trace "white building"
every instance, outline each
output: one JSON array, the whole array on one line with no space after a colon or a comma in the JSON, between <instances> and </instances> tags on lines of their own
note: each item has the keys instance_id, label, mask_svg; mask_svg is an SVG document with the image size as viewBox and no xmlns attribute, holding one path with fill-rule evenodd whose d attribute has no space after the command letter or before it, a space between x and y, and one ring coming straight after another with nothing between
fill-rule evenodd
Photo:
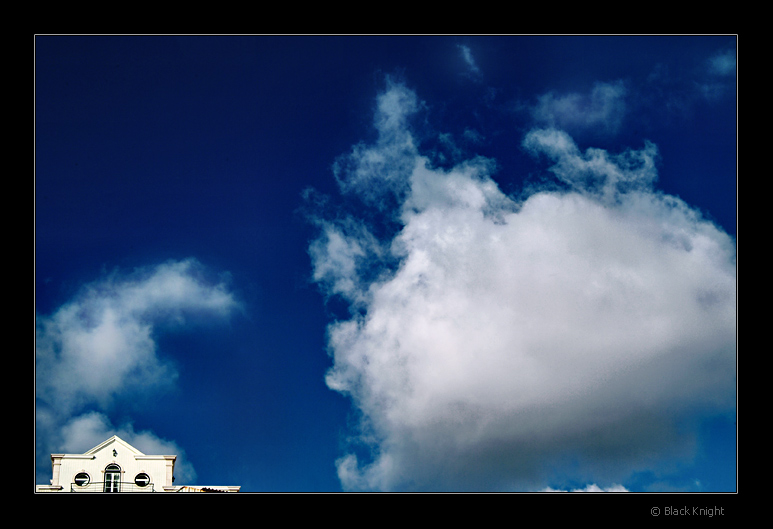
<instances>
[{"instance_id":1,"label":"white building","mask_svg":"<svg viewBox=\"0 0 773 529\"><path fill-rule=\"evenodd\" d=\"M51 454L52 468L52 478L49 485L36 485L36 492L239 492L240 486L190 486L174 484L174 467L177 455L146 455L116 436L114 436L83 454Z\"/></svg>"}]
</instances>

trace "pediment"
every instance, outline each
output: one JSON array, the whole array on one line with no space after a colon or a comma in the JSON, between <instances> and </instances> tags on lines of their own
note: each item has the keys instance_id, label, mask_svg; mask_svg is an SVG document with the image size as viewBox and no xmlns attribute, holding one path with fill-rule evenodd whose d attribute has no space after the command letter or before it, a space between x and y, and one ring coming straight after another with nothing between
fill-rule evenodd
<instances>
[{"instance_id":1,"label":"pediment","mask_svg":"<svg viewBox=\"0 0 773 529\"><path fill-rule=\"evenodd\" d=\"M112 450L120 448L119 452L128 451L134 455L146 455L119 437L115 435L86 452L85 455L95 455L100 452L107 450Z\"/></svg>"}]
</instances>

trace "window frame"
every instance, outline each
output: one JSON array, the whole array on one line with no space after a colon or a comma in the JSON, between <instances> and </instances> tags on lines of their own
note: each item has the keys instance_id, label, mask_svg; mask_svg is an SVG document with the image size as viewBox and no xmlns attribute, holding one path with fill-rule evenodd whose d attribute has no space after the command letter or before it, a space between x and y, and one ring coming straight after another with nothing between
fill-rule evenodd
<instances>
[{"instance_id":1,"label":"window frame","mask_svg":"<svg viewBox=\"0 0 773 529\"><path fill-rule=\"evenodd\" d=\"M105 467L104 474L104 481L103 492L120 492L121 477L122 471L120 466L115 463L110 463Z\"/></svg>"},{"instance_id":2,"label":"window frame","mask_svg":"<svg viewBox=\"0 0 773 529\"><path fill-rule=\"evenodd\" d=\"M74 484L79 487L84 487L88 486L91 482L91 478L89 474L84 471L80 471L74 476L73 481ZM82 483L79 483L79 476L81 479Z\"/></svg>"},{"instance_id":3,"label":"window frame","mask_svg":"<svg viewBox=\"0 0 773 529\"><path fill-rule=\"evenodd\" d=\"M145 472L143 471L144 472L139 472L135 477L134 479L134 483L137 487L144 488L150 485L151 483L151 479L149 475ZM142 480L146 480L144 484L138 483L138 479Z\"/></svg>"}]
</instances>

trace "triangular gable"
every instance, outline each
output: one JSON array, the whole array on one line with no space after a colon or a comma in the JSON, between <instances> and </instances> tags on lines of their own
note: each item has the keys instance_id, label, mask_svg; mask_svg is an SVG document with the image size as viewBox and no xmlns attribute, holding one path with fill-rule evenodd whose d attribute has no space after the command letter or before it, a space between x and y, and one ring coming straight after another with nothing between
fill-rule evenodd
<instances>
[{"instance_id":1,"label":"triangular gable","mask_svg":"<svg viewBox=\"0 0 773 529\"><path fill-rule=\"evenodd\" d=\"M85 454L89 455L93 455L114 445L120 445L124 449L128 450L135 455L145 455L140 451L120 438L116 435L112 436L112 437L101 443L85 453Z\"/></svg>"}]
</instances>

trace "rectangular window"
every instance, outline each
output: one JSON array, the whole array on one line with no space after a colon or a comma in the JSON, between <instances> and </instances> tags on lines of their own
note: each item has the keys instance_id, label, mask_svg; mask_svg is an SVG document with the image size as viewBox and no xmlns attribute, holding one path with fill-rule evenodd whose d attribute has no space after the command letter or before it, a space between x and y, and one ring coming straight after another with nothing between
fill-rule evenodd
<instances>
[{"instance_id":1,"label":"rectangular window","mask_svg":"<svg viewBox=\"0 0 773 529\"><path fill-rule=\"evenodd\" d=\"M109 473L105 473L105 477L104 492L119 492L119 473L113 473L107 472Z\"/></svg>"}]
</instances>

